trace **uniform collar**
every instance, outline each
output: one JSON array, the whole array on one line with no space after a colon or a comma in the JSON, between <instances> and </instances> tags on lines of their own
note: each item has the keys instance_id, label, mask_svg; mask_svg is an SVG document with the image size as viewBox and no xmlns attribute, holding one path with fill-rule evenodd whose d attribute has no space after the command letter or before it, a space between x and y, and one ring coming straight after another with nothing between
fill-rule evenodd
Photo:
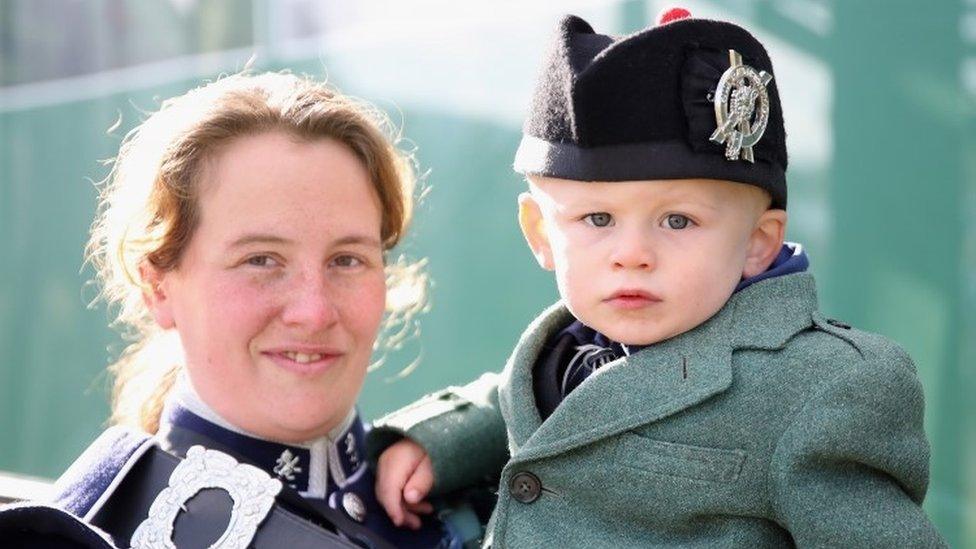
<instances>
[{"instance_id":1,"label":"uniform collar","mask_svg":"<svg viewBox=\"0 0 976 549\"><path fill-rule=\"evenodd\" d=\"M360 476L365 465L364 443L365 428L355 409L351 410L345 420L327 435L306 442L291 444L265 439L238 428L220 416L201 400L183 375L164 407L158 437L165 439L168 432L173 426L189 430L214 440L293 488L306 497L325 498L337 488L341 488Z\"/></svg>"},{"instance_id":2,"label":"uniform collar","mask_svg":"<svg viewBox=\"0 0 976 549\"><path fill-rule=\"evenodd\" d=\"M816 287L813 275L805 271L767 279L749 286L734 294L720 313L729 316L729 338L733 349L751 348L772 350L782 348L791 337L812 325L812 316L818 309Z\"/></svg>"},{"instance_id":3,"label":"uniform collar","mask_svg":"<svg viewBox=\"0 0 976 549\"><path fill-rule=\"evenodd\" d=\"M718 313L694 329L607 364L563 400L544 424L536 408L532 380L533 366L549 338L574 320L562 303L557 303L538 317L522 336L504 372L499 395L501 410L509 426L515 448L512 459L533 459L567 450L674 414L726 390L732 383L732 354L736 349L775 349L783 347L792 336L811 325L817 302L813 277L809 273L801 272L762 280L734 294Z\"/></svg>"}]
</instances>

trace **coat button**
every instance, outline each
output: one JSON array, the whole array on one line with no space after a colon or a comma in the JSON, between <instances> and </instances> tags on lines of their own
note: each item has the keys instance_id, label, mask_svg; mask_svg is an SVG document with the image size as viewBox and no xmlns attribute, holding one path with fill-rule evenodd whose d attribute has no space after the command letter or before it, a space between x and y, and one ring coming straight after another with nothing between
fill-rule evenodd
<instances>
[{"instance_id":1,"label":"coat button","mask_svg":"<svg viewBox=\"0 0 976 549\"><path fill-rule=\"evenodd\" d=\"M366 516L366 506L362 499L357 495L348 491L342 498L342 505L344 510L349 517L358 522L362 523Z\"/></svg>"},{"instance_id":2,"label":"coat button","mask_svg":"<svg viewBox=\"0 0 976 549\"><path fill-rule=\"evenodd\" d=\"M827 323L833 326L843 329L851 329L851 325L848 324L839 320L833 319L827 319Z\"/></svg>"},{"instance_id":3,"label":"coat button","mask_svg":"<svg viewBox=\"0 0 976 549\"><path fill-rule=\"evenodd\" d=\"M542 487L540 479L531 472L524 471L516 474L512 477L509 486L510 492L513 498L522 503L528 504L537 500L541 493Z\"/></svg>"}]
</instances>

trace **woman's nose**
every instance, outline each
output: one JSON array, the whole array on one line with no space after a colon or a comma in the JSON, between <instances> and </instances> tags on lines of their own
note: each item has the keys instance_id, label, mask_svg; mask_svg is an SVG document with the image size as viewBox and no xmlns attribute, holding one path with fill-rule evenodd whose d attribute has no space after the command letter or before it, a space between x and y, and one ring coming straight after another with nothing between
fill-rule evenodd
<instances>
[{"instance_id":1,"label":"woman's nose","mask_svg":"<svg viewBox=\"0 0 976 549\"><path fill-rule=\"evenodd\" d=\"M334 297L329 284L324 275L320 274L302 276L295 282L295 286L289 294L289 299L283 311L282 318L285 324L305 327L314 330L326 329L337 322L339 316Z\"/></svg>"},{"instance_id":2,"label":"woman's nose","mask_svg":"<svg viewBox=\"0 0 976 549\"><path fill-rule=\"evenodd\" d=\"M614 269L652 269L655 264L655 257L650 236L642 233L642 231L632 230L634 231L621 232L616 240L611 257L612 264Z\"/></svg>"}]
</instances>

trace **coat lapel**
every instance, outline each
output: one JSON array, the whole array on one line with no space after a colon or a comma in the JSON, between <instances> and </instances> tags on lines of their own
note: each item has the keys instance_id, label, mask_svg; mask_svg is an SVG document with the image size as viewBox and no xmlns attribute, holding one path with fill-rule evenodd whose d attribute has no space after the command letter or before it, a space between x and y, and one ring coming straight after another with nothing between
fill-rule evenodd
<instances>
[{"instance_id":1,"label":"coat lapel","mask_svg":"<svg viewBox=\"0 0 976 549\"><path fill-rule=\"evenodd\" d=\"M539 429L542 421L536 405L533 386L533 367L550 335L555 333L572 321L573 317L560 301L549 308L533 321L521 337L506 365L499 387L499 405L508 430L511 449L513 454Z\"/></svg>"},{"instance_id":2,"label":"coat lapel","mask_svg":"<svg viewBox=\"0 0 976 549\"><path fill-rule=\"evenodd\" d=\"M728 388L731 382L731 349L728 343L728 316L724 311L695 329L603 366L563 400L550 417L525 439L524 444L514 458L533 459L559 453L676 413ZM526 387L515 383L512 387L524 395L527 389L529 398L518 398L533 403L531 376ZM532 366L515 368L531 373Z\"/></svg>"},{"instance_id":3,"label":"coat lapel","mask_svg":"<svg viewBox=\"0 0 976 549\"><path fill-rule=\"evenodd\" d=\"M524 334L508 363L499 392L501 410L508 426L513 460L520 461L554 455L675 414L726 390L733 382L732 353L737 348L778 348L799 331L811 325L811 315L817 309L812 275L798 274L774 278L754 285L734 295L725 306L709 320L694 329L606 365L588 378L562 402L546 421L542 422L536 407L532 379L532 370L546 340L572 320L570 313L559 303L541 315Z\"/></svg>"}]
</instances>

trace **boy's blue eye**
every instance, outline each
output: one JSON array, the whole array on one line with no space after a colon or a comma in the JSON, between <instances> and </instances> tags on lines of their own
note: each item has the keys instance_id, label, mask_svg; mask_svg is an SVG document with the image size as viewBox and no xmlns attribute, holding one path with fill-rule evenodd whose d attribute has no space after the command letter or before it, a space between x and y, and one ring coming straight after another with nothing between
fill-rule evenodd
<instances>
[{"instance_id":1,"label":"boy's blue eye","mask_svg":"<svg viewBox=\"0 0 976 549\"><path fill-rule=\"evenodd\" d=\"M668 225L671 229L680 230L686 228L691 222L689 218L683 215L679 214L669 214L666 220Z\"/></svg>"},{"instance_id":2,"label":"boy's blue eye","mask_svg":"<svg viewBox=\"0 0 976 549\"><path fill-rule=\"evenodd\" d=\"M596 227L605 227L609 225L612 221L612 217L609 213L603 212L599 212L586 215L584 219L590 224Z\"/></svg>"}]
</instances>

